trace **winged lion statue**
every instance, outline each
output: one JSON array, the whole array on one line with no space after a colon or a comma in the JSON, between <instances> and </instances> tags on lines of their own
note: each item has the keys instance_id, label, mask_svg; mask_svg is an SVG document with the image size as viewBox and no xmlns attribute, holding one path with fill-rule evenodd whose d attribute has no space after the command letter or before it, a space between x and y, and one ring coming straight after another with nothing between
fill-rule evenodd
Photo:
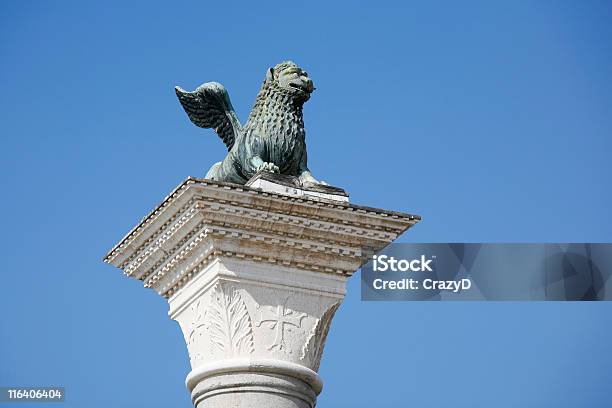
<instances>
[{"instance_id":1,"label":"winged lion statue","mask_svg":"<svg viewBox=\"0 0 612 408\"><path fill-rule=\"evenodd\" d=\"M192 92L188 92L179 87L175 88L179 101L192 122L199 127L214 129L229 150L224 160L213 165L205 176L209 179L240 184L244 184L259 171L267 171L297 177L300 183L327 184L314 178L307 166L307 156L302 108L315 88L307 73L292 61L285 61L268 70L246 124L242 126L235 112L226 89L220 83L212 82L204 83Z\"/></svg>"}]
</instances>

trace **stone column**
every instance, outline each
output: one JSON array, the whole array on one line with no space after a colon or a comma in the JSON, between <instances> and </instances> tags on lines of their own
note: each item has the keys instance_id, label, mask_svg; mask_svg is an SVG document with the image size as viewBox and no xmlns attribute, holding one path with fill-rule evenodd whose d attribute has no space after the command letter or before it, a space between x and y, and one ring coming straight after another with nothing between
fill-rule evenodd
<instances>
[{"instance_id":1,"label":"stone column","mask_svg":"<svg viewBox=\"0 0 612 408\"><path fill-rule=\"evenodd\" d=\"M322 388L322 382L317 372L332 319L344 297L346 280L374 253L382 249L419 220L417 216L349 204L347 196L337 188L305 190L264 175L244 186L190 178L180 185L106 256L105 261L122 269L127 276L140 280L168 300L170 317L179 323L187 345L192 369L186 380L195 407L313 407Z\"/></svg>"}]
</instances>

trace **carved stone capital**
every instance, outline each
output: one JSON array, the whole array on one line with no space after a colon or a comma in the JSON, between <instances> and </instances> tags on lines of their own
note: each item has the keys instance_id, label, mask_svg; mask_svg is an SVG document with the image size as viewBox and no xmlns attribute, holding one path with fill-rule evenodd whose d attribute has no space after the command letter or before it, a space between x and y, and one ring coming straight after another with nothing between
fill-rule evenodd
<instances>
[{"instance_id":1,"label":"carved stone capital","mask_svg":"<svg viewBox=\"0 0 612 408\"><path fill-rule=\"evenodd\" d=\"M140 280L168 300L170 317L179 323L187 345L192 371L186 380L195 406L219 407L234 406L313 407L322 384L317 372L332 319L344 297L346 280L374 253L382 249L419 220L416 216L349 204L345 194L334 201L334 191L312 194L307 191L256 188L189 178L178 187L106 256L105 261L122 269L126 275Z\"/></svg>"}]
</instances>

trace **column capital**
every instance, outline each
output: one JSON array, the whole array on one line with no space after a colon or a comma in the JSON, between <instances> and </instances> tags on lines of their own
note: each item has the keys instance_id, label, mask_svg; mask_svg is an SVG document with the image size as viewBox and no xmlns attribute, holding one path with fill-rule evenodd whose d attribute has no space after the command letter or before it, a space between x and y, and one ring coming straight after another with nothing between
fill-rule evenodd
<instances>
[{"instance_id":1,"label":"column capital","mask_svg":"<svg viewBox=\"0 0 612 408\"><path fill-rule=\"evenodd\" d=\"M192 370L186 381L196 407L246 407L255 406L312 408L323 384L317 373L331 322L344 297L346 281L371 255L381 250L419 220L418 216L351 204L343 190L319 185L304 188L290 179L263 174L257 176L246 186L189 178L182 183L112 249L104 259L168 300L170 317L179 323L188 349Z\"/></svg>"}]
</instances>

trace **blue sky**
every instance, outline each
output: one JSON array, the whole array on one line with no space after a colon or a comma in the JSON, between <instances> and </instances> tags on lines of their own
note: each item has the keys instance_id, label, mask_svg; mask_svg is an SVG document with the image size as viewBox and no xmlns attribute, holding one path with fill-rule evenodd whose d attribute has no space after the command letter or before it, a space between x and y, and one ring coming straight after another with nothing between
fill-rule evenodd
<instances>
[{"instance_id":1,"label":"blue sky","mask_svg":"<svg viewBox=\"0 0 612 408\"><path fill-rule=\"evenodd\" d=\"M175 97L174 85L190 89L213 79L226 85L239 116L244 122L268 67L290 58L308 70L317 88L304 110L310 166L314 175L349 191L352 202L419 214L424 220L401 238L399 242L612 242L612 163L612 4L606 1L452 2L179 2L44 2L13 1L0 4L0 110L2 210L2 285L0 329L0 385L66 385L68 407L190 407L184 379L190 367L179 326L168 318L166 301L101 261L102 256L176 185L189 175L200 176L225 153L216 135L191 125ZM318 406L601 407L612 398L607 388L612 374L610 303L361 303L358 276L350 280L348 297L336 315L320 372L326 384Z\"/></svg>"}]
</instances>

